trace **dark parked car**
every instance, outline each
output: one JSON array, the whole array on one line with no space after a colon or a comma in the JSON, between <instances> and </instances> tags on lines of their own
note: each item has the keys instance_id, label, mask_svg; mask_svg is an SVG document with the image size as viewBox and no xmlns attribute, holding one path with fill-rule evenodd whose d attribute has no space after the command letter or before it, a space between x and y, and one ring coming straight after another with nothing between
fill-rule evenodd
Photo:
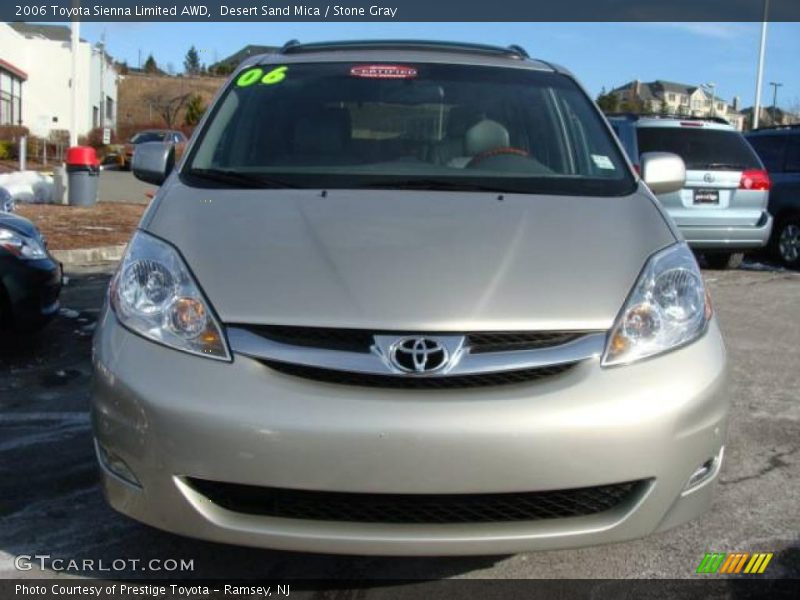
<instances>
[{"instance_id":1,"label":"dark parked car","mask_svg":"<svg viewBox=\"0 0 800 600\"><path fill-rule=\"evenodd\" d=\"M800 268L800 124L787 126L759 129L749 133L746 137L759 155L770 175L772 183L769 201L769 212L773 215L775 222L768 247L772 255L788 266L795 268Z\"/></svg>"},{"instance_id":2,"label":"dark parked car","mask_svg":"<svg viewBox=\"0 0 800 600\"><path fill-rule=\"evenodd\" d=\"M26 330L35 329L44 325L59 309L59 297L62 281L62 269L60 263L53 258L47 250L45 241L37 228L29 220L8 212L0 211L0 326Z\"/></svg>"},{"instance_id":3,"label":"dark parked car","mask_svg":"<svg viewBox=\"0 0 800 600\"><path fill-rule=\"evenodd\" d=\"M142 131L135 134L124 147L122 159L122 166L126 168L130 167L133 155L136 145L148 142L160 142L178 144L182 144L187 142L187 138L181 131L173 130L161 130L156 129Z\"/></svg>"}]
</instances>

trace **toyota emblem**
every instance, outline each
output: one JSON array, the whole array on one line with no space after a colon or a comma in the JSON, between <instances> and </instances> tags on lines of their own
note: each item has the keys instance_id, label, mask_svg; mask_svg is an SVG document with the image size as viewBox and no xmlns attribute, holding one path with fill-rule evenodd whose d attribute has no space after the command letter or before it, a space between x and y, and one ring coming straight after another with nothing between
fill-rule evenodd
<instances>
[{"instance_id":1,"label":"toyota emblem","mask_svg":"<svg viewBox=\"0 0 800 600\"><path fill-rule=\"evenodd\" d=\"M712 183L715 179L714 175L711 173L705 173L704 177L704 181L707 183Z\"/></svg>"},{"instance_id":2,"label":"toyota emblem","mask_svg":"<svg viewBox=\"0 0 800 600\"><path fill-rule=\"evenodd\" d=\"M438 371L447 365L449 357L448 351L444 345L436 340L424 337L407 337L399 340L392 345L389 352L389 359L392 365L399 370L408 373L428 373Z\"/></svg>"}]
</instances>

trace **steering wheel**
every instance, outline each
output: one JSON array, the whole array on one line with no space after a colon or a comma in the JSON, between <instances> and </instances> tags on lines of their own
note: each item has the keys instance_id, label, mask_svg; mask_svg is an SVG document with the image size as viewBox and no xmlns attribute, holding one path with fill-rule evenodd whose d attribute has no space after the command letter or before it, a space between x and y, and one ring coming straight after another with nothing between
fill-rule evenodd
<instances>
[{"instance_id":1,"label":"steering wheel","mask_svg":"<svg viewBox=\"0 0 800 600\"><path fill-rule=\"evenodd\" d=\"M530 155L528 152L522 149L513 147L497 147L480 153L476 155L467 163L466 167L471 168L477 166L477 164L486 159L494 156L509 155L514 155L526 157Z\"/></svg>"}]
</instances>

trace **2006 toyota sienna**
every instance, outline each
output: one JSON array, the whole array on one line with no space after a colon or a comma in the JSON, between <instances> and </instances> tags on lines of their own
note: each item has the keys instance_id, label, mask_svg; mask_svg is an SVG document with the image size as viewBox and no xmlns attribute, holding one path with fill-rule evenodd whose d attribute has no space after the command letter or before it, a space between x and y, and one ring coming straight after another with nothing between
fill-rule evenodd
<instances>
[{"instance_id":1,"label":"2006 toyota sienna","mask_svg":"<svg viewBox=\"0 0 800 600\"><path fill-rule=\"evenodd\" d=\"M681 189L686 171L677 155L643 154L637 176L601 113L566 69L528 57L522 48L424 42L383 41L289 45L274 54L249 58L223 87L177 164L170 146L143 143L132 164L137 177L160 185L112 280L94 342L93 428L106 496L116 510L161 529L225 543L333 553L427 555L500 553L590 545L635 538L691 520L708 507L723 455L727 409L725 348L695 257L653 195Z\"/></svg>"}]
</instances>

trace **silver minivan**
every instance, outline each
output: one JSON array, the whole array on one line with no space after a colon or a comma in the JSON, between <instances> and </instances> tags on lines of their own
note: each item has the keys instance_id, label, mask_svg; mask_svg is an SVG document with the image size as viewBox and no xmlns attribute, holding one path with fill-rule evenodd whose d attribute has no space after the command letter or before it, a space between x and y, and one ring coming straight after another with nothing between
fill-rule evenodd
<instances>
[{"instance_id":1,"label":"silver minivan","mask_svg":"<svg viewBox=\"0 0 800 600\"><path fill-rule=\"evenodd\" d=\"M567 70L529 57L518 47L385 41L287 45L277 53L249 58L223 87L174 169L174 148L159 143L137 147L133 167L136 177L160 185L112 280L94 340L93 429L106 497L114 508L136 519L171 532L227 543L306 551L387 555L489 554L570 547L632 539L682 524L707 510L723 459L728 406L725 347L703 279L691 251L653 194L673 194L684 186L684 162L670 153L644 153L637 175L599 110Z\"/></svg>"},{"instance_id":2,"label":"silver minivan","mask_svg":"<svg viewBox=\"0 0 800 600\"><path fill-rule=\"evenodd\" d=\"M744 252L766 246L772 227L772 217L768 211L770 178L759 158L742 134L722 118L700 118L685 116L665 116L611 115L609 120L635 164L641 154L649 152L672 152L683 158L687 169L685 188L672 193L660 195L659 199L675 222L689 245L704 254L709 266L716 268L733 268L741 263Z\"/></svg>"}]
</instances>

